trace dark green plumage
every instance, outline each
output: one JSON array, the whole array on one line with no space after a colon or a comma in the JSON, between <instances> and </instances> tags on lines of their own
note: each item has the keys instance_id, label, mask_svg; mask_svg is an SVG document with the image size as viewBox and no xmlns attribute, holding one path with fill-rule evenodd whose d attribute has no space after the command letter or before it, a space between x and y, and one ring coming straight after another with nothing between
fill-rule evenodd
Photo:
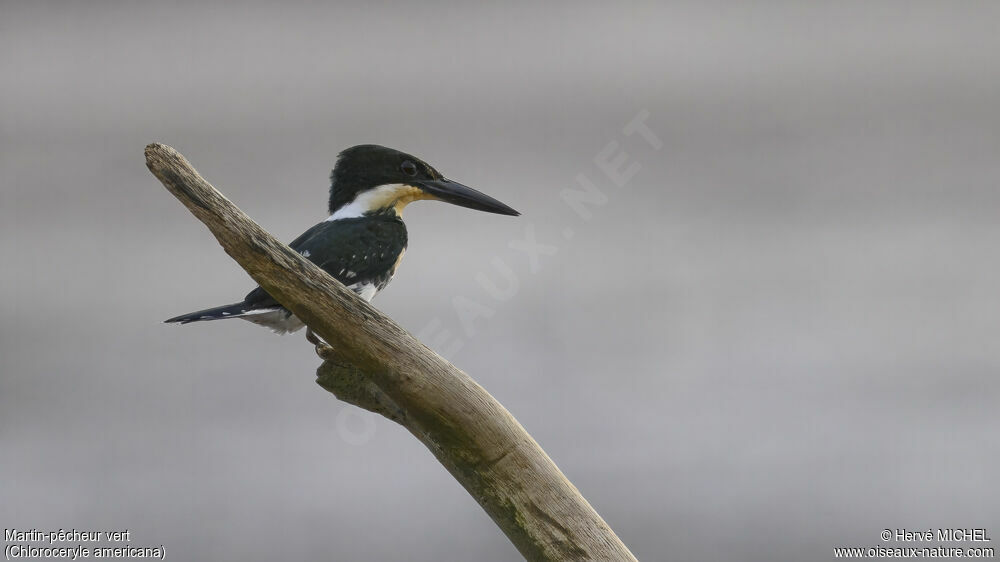
<instances>
[{"instance_id":1,"label":"dark green plumage","mask_svg":"<svg viewBox=\"0 0 1000 562\"><path fill-rule=\"evenodd\" d=\"M397 212L408 203L420 199L433 199L487 212L516 216L519 212L482 193L446 178L425 162L411 155L379 145L357 145L341 152L331 176L329 204L331 218L312 227L293 241L289 246L318 265L362 298L369 301L391 280L407 244L407 231ZM305 325L258 286L241 302L202 310L168 319L167 323L182 323L233 318L241 318L270 328L279 333L294 332Z\"/></svg>"},{"instance_id":2,"label":"dark green plumage","mask_svg":"<svg viewBox=\"0 0 1000 562\"><path fill-rule=\"evenodd\" d=\"M346 286L362 287L367 284L373 284L378 291L386 286L394 273L397 262L407 243L407 233L404 223L396 215L387 213L363 217L326 221L313 226L288 245L326 271ZM279 305L259 286L249 293L244 302L254 308L267 308Z\"/></svg>"}]
</instances>

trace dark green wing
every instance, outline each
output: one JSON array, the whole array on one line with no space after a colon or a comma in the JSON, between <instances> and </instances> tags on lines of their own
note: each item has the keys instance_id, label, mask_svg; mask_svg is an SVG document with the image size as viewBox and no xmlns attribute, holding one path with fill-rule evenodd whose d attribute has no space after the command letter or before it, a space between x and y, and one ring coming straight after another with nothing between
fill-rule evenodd
<instances>
[{"instance_id":1,"label":"dark green wing","mask_svg":"<svg viewBox=\"0 0 1000 562\"><path fill-rule=\"evenodd\" d=\"M288 245L329 273L344 285L358 287L372 283L379 289L383 288L391 278L400 255L405 250L407 243L407 233L404 225L398 217L383 215L327 221L314 225ZM252 309L280 306L266 291L259 287L249 293L244 302Z\"/></svg>"}]
</instances>

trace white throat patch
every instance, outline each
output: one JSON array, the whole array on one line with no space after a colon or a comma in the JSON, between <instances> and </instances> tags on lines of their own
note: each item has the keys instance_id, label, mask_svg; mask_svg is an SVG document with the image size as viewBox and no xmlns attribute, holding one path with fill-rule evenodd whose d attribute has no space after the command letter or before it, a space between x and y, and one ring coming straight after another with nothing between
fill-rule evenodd
<instances>
[{"instance_id":1,"label":"white throat patch","mask_svg":"<svg viewBox=\"0 0 1000 562\"><path fill-rule=\"evenodd\" d=\"M336 210L326 221L332 221L349 218L357 218L363 216L367 213L391 207L395 209L396 215L401 215L402 210L406 205L415 200L433 198L421 189L407 184L386 184L361 193L351 202Z\"/></svg>"}]
</instances>

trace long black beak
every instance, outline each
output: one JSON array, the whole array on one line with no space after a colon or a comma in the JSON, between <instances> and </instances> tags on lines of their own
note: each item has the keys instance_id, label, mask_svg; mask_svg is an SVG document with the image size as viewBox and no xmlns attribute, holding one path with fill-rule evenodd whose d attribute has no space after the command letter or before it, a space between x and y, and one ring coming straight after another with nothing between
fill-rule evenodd
<instances>
[{"instance_id":1,"label":"long black beak","mask_svg":"<svg viewBox=\"0 0 1000 562\"><path fill-rule=\"evenodd\" d=\"M519 212L499 201L474 189L448 179L443 178L439 180L424 180L413 182L424 191L440 200L460 206L487 212L512 216L520 216Z\"/></svg>"}]
</instances>

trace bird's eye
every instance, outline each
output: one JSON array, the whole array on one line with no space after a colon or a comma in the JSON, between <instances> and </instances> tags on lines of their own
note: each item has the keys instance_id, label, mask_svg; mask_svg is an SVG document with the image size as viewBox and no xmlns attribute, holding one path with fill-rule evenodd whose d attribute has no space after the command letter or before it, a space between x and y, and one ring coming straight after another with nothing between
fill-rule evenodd
<instances>
[{"instance_id":1,"label":"bird's eye","mask_svg":"<svg viewBox=\"0 0 1000 562\"><path fill-rule=\"evenodd\" d=\"M406 160L401 165L401 170L406 174L410 176L416 176L418 171L417 166L413 162Z\"/></svg>"}]
</instances>

